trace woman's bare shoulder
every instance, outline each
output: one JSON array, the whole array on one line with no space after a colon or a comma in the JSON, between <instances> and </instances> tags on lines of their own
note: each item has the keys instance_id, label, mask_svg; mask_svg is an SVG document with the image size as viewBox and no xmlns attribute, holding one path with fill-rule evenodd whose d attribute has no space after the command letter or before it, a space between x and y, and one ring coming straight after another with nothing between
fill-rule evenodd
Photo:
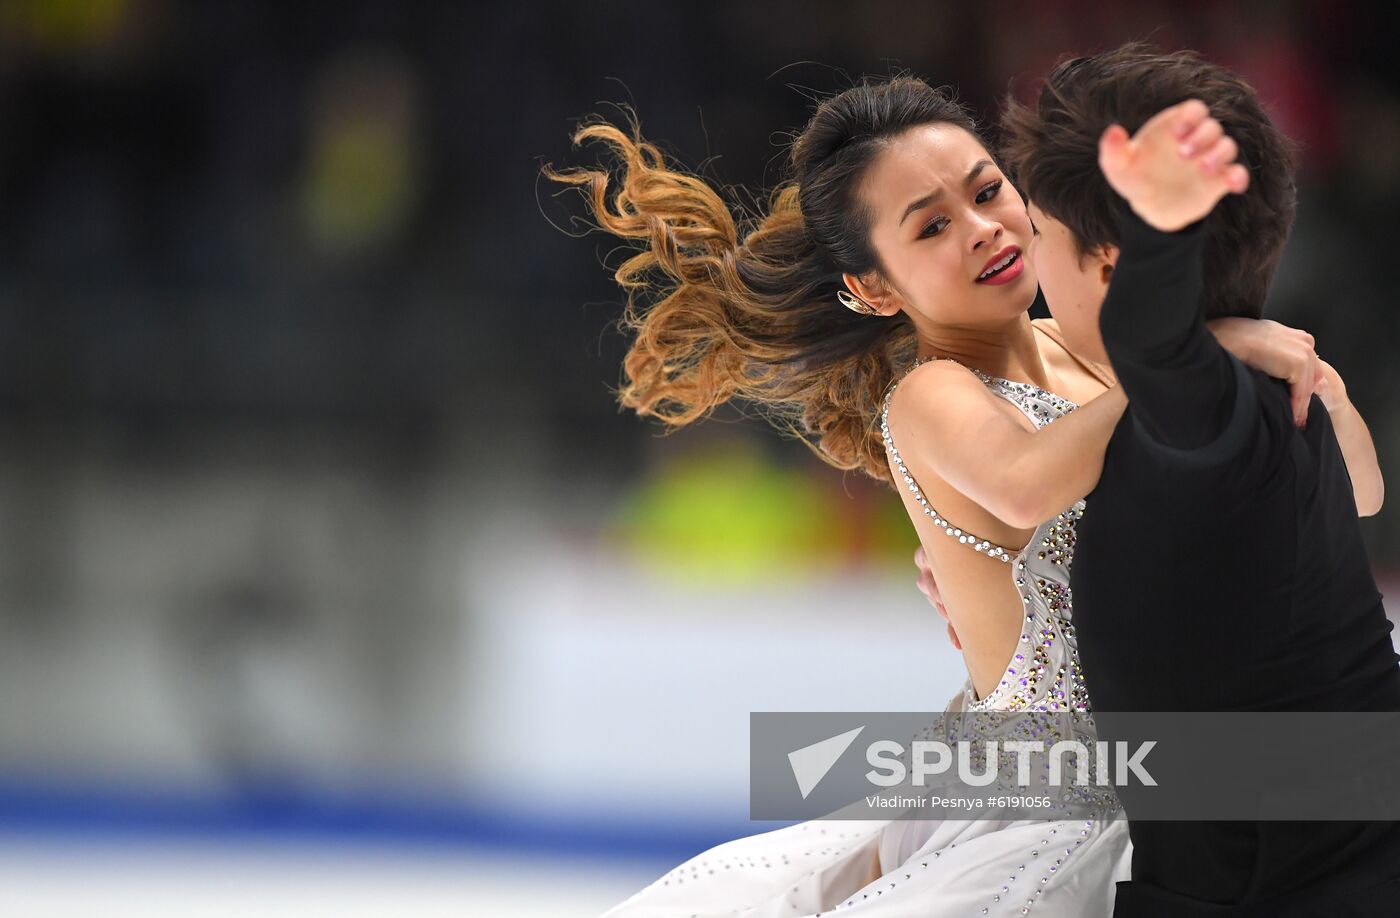
<instances>
[{"instance_id":1,"label":"woman's bare shoulder","mask_svg":"<svg viewBox=\"0 0 1400 918\"><path fill-rule=\"evenodd\" d=\"M980 390L983 386L977 376L967 367L953 360L945 359L936 359L927 362L906 373L896 388L894 398L898 400L900 392L927 395L937 393L946 395L953 392L965 391L970 392Z\"/></svg>"},{"instance_id":2,"label":"woman's bare shoulder","mask_svg":"<svg viewBox=\"0 0 1400 918\"><path fill-rule=\"evenodd\" d=\"M956 361L941 359L925 363L908 372L896 387L890 401L890 417L898 415L905 424L923 430L947 421L965 419L967 411L981 409L994 403L984 384L971 370Z\"/></svg>"}]
</instances>

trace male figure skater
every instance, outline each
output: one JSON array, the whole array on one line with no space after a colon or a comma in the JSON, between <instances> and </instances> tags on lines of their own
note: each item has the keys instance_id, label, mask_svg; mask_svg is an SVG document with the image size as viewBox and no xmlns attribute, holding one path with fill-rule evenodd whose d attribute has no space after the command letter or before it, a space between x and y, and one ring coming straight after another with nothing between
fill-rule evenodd
<instances>
[{"instance_id":1,"label":"male figure skater","mask_svg":"<svg viewBox=\"0 0 1400 918\"><path fill-rule=\"evenodd\" d=\"M1291 155L1250 88L1232 73L1188 53L1158 54L1138 45L1056 67L1033 107L1011 106L1004 117L1010 161L1038 229L1036 264L1051 310L1073 351L1110 363L1130 402L1110 442L1101 476L1079 524L1072 578L1074 616L1085 679L1097 711L1400 711L1400 667L1357 523L1357 503L1337 441L1361 421L1313 409L1300 430L1285 384L1244 366L1220 346L1203 321L1222 315L1258 316L1294 212ZM1129 805L1133 879L1118 884L1115 916L1376 916L1400 914L1400 830L1387 822L1137 822Z\"/></svg>"},{"instance_id":2,"label":"male figure skater","mask_svg":"<svg viewBox=\"0 0 1400 918\"><path fill-rule=\"evenodd\" d=\"M1031 108L1010 103L1003 118L1006 157L1038 229L1034 260L1046 300L1072 351L1111 365L1130 402L1108 446L1101 477L1080 520L1071 583L1081 662L1094 708L1101 711L1400 711L1400 669L1356 517L1380 508L1379 482L1351 484L1338 444L1369 435L1349 402L1330 413L1291 399L1284 384L1237 362L1206 329L1204 320L1228 316L1258 317L1294 215L1291 147L1266 116L1253 90L1235 75L1190 53L1160 54L1139 44L1057 66ZM1133 878L1117 885L1116 918L1219 916L1375 916L1400 914L1400 828L1388 822L1136 822L1129 804ZM921 585L932 594L931 573L921 561Z\"/></svg>"}]
</instances>

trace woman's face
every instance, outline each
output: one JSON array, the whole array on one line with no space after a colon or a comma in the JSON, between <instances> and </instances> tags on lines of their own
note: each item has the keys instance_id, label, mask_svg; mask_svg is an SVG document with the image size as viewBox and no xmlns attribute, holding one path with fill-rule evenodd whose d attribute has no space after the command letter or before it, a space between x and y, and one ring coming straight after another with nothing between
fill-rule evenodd
<instances>
[{"instance_id":1,"label":"woman's face","mask_svg":"<svg viewBox=\"0 0 1400 918\"><path fill-rule=\"evenodd\" d=\"M1028 310L1038 287L1032 264L1023 256L1033 236L1024 202L976 137L956 125L932 124L909 129L891 140L866 170L859 196L872 212L871 240L884 272L862 276L856 292L888 314L904 308L917 323L920 318L939 325L976 326L1001 324Z\"/></svg>"}]
</instances>

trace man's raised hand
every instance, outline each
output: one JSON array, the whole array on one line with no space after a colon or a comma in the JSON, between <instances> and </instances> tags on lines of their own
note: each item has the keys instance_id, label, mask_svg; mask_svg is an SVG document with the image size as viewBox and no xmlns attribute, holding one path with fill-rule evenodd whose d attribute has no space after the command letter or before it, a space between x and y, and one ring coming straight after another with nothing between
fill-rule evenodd
<instances>
[{"instance_id":1,"label":"man's raised hand","mask_svg":"<svg viewBox=\"0 0 1400 918\"><path fill-rule=\"evenodd\" d=\"M1227 136L1204 102L1193 98L1153 115L1131 138L1121 124L1110 125L1099 139L1099 165L1111 187L1126 200L1136 214L1152 227L1165 232L1175 232L1205 217L1225 194L1244 192L1250 182L1247 168L1235 161L1239 151L1234 140Z\"/></svg>"}]
</instances>

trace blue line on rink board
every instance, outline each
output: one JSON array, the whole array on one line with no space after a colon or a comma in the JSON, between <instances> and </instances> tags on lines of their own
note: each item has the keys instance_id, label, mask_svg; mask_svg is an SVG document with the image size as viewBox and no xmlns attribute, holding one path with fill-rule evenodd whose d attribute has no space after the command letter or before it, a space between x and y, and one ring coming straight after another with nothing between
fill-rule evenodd
<instances>
[{"instance_id":1,"label":"blue line on rink board","mask_svg":"<svg viewBox=\"0 0 1400 918\"><path fill-rule=\"evenodd\" d=\"M782 822L701 821L692 816L664 813L651 817L556 809L523 811L486 799L427 799L369 795L333 796L291 786L267 784L226 793L221 797L178 796L145 790L0 781L0 833L59 833L97 839L125 836L201 836L229 840L299 840L329 842L385 842L522 851L533 853L679 862L724 841L791 824Z\"/></svg>"}]
</instances>

